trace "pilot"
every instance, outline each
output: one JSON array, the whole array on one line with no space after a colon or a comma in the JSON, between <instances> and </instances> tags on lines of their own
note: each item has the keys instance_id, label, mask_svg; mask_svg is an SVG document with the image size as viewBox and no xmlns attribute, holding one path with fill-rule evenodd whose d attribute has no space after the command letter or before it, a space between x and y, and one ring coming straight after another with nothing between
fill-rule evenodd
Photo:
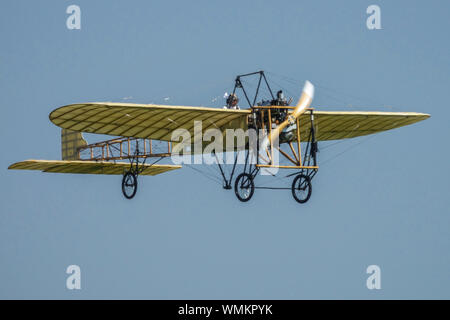
<instances>
[{"instance_id":1,"label":"pilot","mask_svg":"<svg viewBox=\"0 0 450 320\"><path fill-rule=\"evenodd\" d=\"M286 106L288 104L286 99L282 90L279 90L277 93L276 105L282 106Z\"/></svg>"},{"instance_id":2,"label":"pilot","mask_svg":"<svg viewBox=\"0 0 450 320\"><path fill-rule=\"evenodd\" d=\"M226 105L224 108L230 109L234 109L238 110L240 109L238 105L239 100L235 93L233 93L229 95L226 100Z\"/></svg>"}]
</instances>

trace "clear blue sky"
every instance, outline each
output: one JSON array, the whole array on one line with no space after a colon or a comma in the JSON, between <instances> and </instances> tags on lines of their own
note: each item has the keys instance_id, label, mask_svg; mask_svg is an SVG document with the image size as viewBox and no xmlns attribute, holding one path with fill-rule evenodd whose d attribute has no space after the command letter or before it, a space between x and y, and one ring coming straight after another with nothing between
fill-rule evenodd
<instances>
[{"instance_id":1,"label":"clear blue sky","mask_svg":"<svg viewBox=\"0 0 450 320\"><path fill-rule=\"evenodd\" d=\"M0 161L0 298L166 298L187 299L244 298L267 299L333 298L389 299L394 298L450 298L449 173L448 163L450 60L448 1L158 1L2 1L0 5L0 93L2 150ZM131 102L160 103L170 96L169 104L208 105L211 99L232 88L234 75L262 69L317 84L314 105L323 110L340 105L342 110L356 110L348 105L383 110L427 112L433 116L422 123L379 134L323 165L313 182L313 194L307 205L296 204L289 191L272 192L258 189L250 203L240 203L233 195L189 168L140 180L140 188L133 202L122 198L119 176L60 175L6 170L11 163L26 159L60 159L60 129L47 120L50 110L65 104L90 101L124 101L123 97L132 97ZM67 265L80 265L82 273L82 290L69 292L65 286ZM382 30L369 31L366 27L366 8L372 4L380 5ZM373 264L381 267L382 290L366 289L366 267ZM81 7L81 30L66 29L66 7L74 3ZM362 140L353 140L320 150L320 161L331 158ZM339 101L323 88L329 88L347 94Z\"/></svg>"}]
</instances>

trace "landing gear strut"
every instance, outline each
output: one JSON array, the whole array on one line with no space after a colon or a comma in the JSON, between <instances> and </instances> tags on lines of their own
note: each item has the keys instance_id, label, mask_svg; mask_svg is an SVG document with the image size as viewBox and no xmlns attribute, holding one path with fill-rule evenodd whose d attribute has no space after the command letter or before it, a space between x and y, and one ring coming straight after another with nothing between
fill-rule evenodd
<instances>
[{"instance_id":1,"label":"landing gear strut","mask_svg":"<svg viewBox=\"0 0 450 320\"><path fill-rule=\"evenodd\" d=\"M134 156L130 158L130 166L129 170L124 172L122 180L122 193L126 199L132 199L136 194L138 187L138 175L142 173L145 168L144 166L147 159L146 156L140 164L139 157L140 154L139 149L139 144L136 144L136 149L134 153ZM155 163L163 158L161 158L153 163Z\"/></svg>"}]
</instances>

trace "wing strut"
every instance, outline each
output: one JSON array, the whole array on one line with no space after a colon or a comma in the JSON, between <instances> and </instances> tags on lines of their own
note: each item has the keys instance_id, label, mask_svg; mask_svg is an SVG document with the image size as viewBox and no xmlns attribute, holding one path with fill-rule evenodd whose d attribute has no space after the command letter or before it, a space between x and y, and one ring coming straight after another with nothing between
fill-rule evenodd
<instances>
[{"instance_id":1,"label":"wing strut","mask_svg":"<svg viewBox=\"0 0 450 320\"><path fill-rule=\"evenodd\" d=\"M223 187L224 189L228 190L232 189L231 183L232 181L238 159L239 151L236 152L235 160L233 165L231 174L230 175L229 179L227 179L221 164L214 150L213 152L214 154L219 168L224 182Z\"/></svg>"}]
</instances>

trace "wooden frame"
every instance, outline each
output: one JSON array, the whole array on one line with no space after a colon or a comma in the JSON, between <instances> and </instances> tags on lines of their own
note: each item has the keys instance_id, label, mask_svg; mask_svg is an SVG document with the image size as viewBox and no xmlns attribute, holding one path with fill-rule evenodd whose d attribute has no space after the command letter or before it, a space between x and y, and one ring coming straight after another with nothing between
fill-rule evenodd
<instances>
[{"instance_id":1,"label":"wooden frame","mask_svg":"<svg viewBox=\"0 0 450 320\"><path fill-rule=\"evenodd\" d=\"M119 138L93 143L78 149L78 159L84 161L110 161L132 159L139 158L162 157L167 157L171 156L171 142L161 141L159 142L167 144L167 152L153 153L153 145L152 140L148 139L130 138L125 137L123 138ZM83 156L83 151L89 150L88 156ZM143 151L139 150L140 146L143 146Z\"/></svg>"},{"instance_id":2,"label":"wooden frame","mask_svg":"<svg viewBox=\"0 0 450 320\"><path fill-rule=\"evenodd\" d=\"M269 158L269 164L256 164L256 167L270 168L293 169L318 169L320 166L308 166L303 164L302 160L303 160L301 147L300 120L299 118L296 119L297 133L297 146L296 151L292 142L289 142L290 149L292 154L290 154L282 150L278 147L276 148L280 153L283 156L294 165L277 165L272 163L274 158L273 154L274 150L273 141L270 141L270 150L271 151L267 150L267 154ZM272 115L271 111L274 109L287 109L291 110L295 108L291 106L256 106L252 108L253 113L260 109L261 121L262 126L259 129L265 133L267 129L267 135L271 137L272 129ZM312 120L314 108L307 108L306 111L311 113ZM268 115L267 124L264 120L264 115L266 111Z\"/></svg>"}]
</instances>

